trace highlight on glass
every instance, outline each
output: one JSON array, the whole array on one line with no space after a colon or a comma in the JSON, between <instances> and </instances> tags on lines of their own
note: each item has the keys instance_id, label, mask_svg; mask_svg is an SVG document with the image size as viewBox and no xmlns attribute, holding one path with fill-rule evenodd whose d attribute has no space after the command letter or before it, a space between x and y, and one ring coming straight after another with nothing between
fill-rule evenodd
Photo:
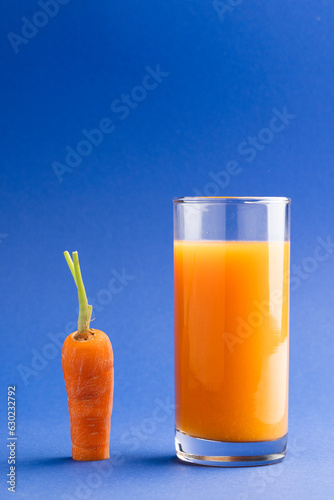
<instances>
[{"instance_id":1,"label":"highlight on glass","mask_svg":"<svg viewBox=\"0 0 334 500\"><path fill-rule=\"evenodd\" d=\"M278 462L284 458L287 446L288 420L289 291L290 241L290 199L275 197L190 197L174 199L174 273L175 295L175 443L177 456L184 461L213 466L240 466L263 465Z\"/></svg>"}]
</instances>

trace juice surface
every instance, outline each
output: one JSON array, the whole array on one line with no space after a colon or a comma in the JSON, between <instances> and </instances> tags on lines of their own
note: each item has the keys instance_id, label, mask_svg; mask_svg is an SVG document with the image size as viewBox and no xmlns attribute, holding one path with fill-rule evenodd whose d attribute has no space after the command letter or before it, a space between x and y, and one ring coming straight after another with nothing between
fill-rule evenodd
<instances>
[{"instance_id":1,"label":"juice surface","mask_svg":"<svg viewBox=\"0 0 334 500\"><path fill-rule=\"evenodd\" d=\"M191 436L220 441L261 441L279 439L287 433L288 385L289 257L290 247L288 242L200 241L174 241L175 294L175 370L176 428Z\"/></svg>"}]
</instances>

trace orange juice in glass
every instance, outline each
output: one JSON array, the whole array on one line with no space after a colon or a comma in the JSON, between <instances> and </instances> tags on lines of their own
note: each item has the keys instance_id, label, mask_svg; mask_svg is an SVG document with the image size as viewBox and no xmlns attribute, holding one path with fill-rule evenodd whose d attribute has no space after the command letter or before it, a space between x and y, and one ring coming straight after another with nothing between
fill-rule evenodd
<instances>
[{"instance_id":1,"label":"orange juice in glass","mask_svg":"<svg viewBox=\"0 0 334 500\"><path fill-rule=\"evenodd\" d=\"M286 198L255 198L197 197L174 199L175 332L175 386L176 408L175 420L176 432L175 440L177 455L181 460L208 465L233 466L256 465L274 463L284 459L287 444L288 414L289 263L290 248L289 237L289 213L290 201Z\"/></svg>"}]
</instances>

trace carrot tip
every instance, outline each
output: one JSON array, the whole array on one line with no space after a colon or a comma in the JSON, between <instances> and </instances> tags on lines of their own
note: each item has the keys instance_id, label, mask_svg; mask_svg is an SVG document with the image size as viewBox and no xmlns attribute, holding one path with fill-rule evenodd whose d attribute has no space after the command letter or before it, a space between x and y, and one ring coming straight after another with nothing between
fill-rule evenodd
<instances>
[{"instance_id":1,"label":"carrot tip","mask_svg":"<svg viewBox=\"0 0 334 500\"><path fill-rule=\"evenodd\" d=\"M110 458L109 447L109 443L106 444L97 448L82 448L75 446L72 442L72 458L77 461L95 461L102 460Z\"/></svg>"}]
</instances>

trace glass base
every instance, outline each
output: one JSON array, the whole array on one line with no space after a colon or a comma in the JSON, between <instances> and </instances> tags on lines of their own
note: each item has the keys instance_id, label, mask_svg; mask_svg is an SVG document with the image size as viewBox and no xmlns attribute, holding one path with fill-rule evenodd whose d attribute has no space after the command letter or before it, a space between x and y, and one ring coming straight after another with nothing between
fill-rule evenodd
<instances>
[{"instance_id":1,"label":"glass base","mask_svg":"<svg viewBox=\"0 0 334 500\"><path fill-rule=\"evenodd\" d=\"M287 434L280 439L272 441L250 442L222 442L203 439L190 436L176 429L175 434L175 444L177 457L181 460L186 462L210 466L227 467L233 467L267 465L280 462L285 457L287 446Z\"/></svg>"}]
</instances>

